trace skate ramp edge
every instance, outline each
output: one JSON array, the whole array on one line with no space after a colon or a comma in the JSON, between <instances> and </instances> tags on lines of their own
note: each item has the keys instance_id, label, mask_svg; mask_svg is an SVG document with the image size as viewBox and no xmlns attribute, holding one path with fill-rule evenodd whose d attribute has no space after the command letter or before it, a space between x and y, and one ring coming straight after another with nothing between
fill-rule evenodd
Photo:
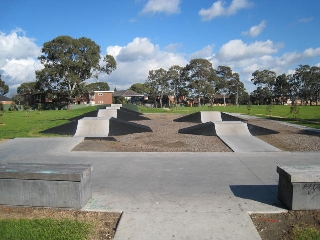
<instances>
[{"instance_id":1,"label":"skate ramp edge","mask_svg":"<svg viewBox=\"0 0 320 240\"><path fill-rule=\"evenodd\" d=\"M75 135L73 136L78 137L108 137L109 133L109 118L88 117L87 117L82 119L78 120L78 123Z\"/></svg>"}]
</instances>

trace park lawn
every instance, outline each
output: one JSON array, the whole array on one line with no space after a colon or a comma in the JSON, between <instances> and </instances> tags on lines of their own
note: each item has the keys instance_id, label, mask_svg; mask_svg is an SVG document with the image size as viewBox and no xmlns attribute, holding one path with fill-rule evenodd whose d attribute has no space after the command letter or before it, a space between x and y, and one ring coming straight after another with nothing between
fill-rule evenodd
<instances>
[{"instance_id":1,"label":"park lawn","mask_svg":"<svg viewBox=\"0 0 320 240\"><path fill-rule=\"evenodd\" d=\"M98 108L94 106L90 106L73 110L46 110L41 112L36 110L32 111L6 111L0 119L0 139L10 139L20 137L40 137L49 136L44 134L40 133L41 131L70 122L73 118L77 117L89 112L94 111Z\"/></svg>"},{"instance_id":2,"label":"park lawn","mask_svg":"<svg viewBox=\"0 0 320 240\"><path fill-rule=\"evenodd\" d=\"M48 218L50 219L6 219L0 220L0 233L1 239L9 239L16 240L20 239L27 240L57 240L61 239L76 240L83 240L88 239L94 227L90 224L82 221L67 219L57 220Z\"/></svg>"}]
</instances>

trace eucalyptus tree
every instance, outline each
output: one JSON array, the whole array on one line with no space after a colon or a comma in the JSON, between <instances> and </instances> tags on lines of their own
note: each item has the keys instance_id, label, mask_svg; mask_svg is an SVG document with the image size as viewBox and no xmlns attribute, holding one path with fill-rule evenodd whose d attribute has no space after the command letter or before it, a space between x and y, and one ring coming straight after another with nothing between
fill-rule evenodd
<instances>
[{"instance_id":1,"label":"eucalyptus tree","mask_svg":"<svg viewBox=\"0 0 320 240\"><path fill-rule=\"evenodd\" d=\"M5 85L5 81L1 79L1 74L0 76L0 95L6 95L9 91L9 87L6 83Z\"/></svg>"},{"instance_id":2,"label":"eucalyptus tree","mask_svg":"<svg viewBox=\"0 0 320 240\"><path fill-rule=\"evenodd\" d=\"M186 81L188 83L187 86L189 88L191 95L198 98L198 104L200 107L201 103L200 101L201 97L205 97L208 93L208 84L214 84L215 78L215 73L211 63L206 59L192 59L185 67L183 71L183 77ZM215 87L211 87L213 88L210 88L211 92L211 95L216 93L215 92Z\"/></svg>"},{"instance_id":3,"label":"eucalyptus tree","mask_svg":"<svg viewBox=\"0 0 320 240\"><path fill-rule=\"evenodd\" d=\"M278 101L280 101L282 105L284 105L286 101L289 94L289 84L288 79L285 73L281 75L277 76L275 82L273 91L274 93L274 95Z\"/></svg>"},{"instance_id":4,"label":"eucalyptus tree","mask_svg":"<svg viewBox=\"0 0 320 240\"><path fill-rule=\"evenodd\" d=\"M274 71L268 70L263 70L261 71L257 70L253 73L252 74L253 78L251 80L255 86L256 84L259 89L260 97L260 103L266 103L266 101L269 101L271 103L273 100L273 89L275 82L276 78L276 74Z\"/></svg>"},{"instance_id":5,"label":"eucalyptus tree","mask_svg":"<svg viewBox=\"0 0 320 240\"><path fill-rule=\"evenodd\" d=\"M178 65L173 65L168 69L167 74L170 90L173 94L175 103L177 103L177 100L178 96L185 96L187 93L185 89L186 85L186 83L182 76L183 67L182 67Z\"/></svg>"},{"instance_id":6,"label":"eucalyptus tree","mask_svg":"<svg viewBox=\"0 0 320 240\"><path fill-rule=\"evenodd\" d=\"M235 72L232 74L232 78L229 80L228 85L228 90L230 95L234 102L237 106L241 103L239 102L247 101L248 99L248 93L246 93L246 90L244 86L243 82L240 81L240 77L238 73Z\"/></svg>"},{"instance_id":7,"label":"eucalyptus tree","mask_svg":"<svg viewBox=\"0 0 320 240\"><path fill-rule=\"evenodd\" d=\"M319 84L320 72L320 68L316 66L309 67L311 66L307 65L299 65L299 68L296 68L294 76L295 77L295 81L299 82L301 88L300 93L300 97L306 104L308 101L311 106L313 101L317 104L319 96L320 82Z\"/></svg>"},{"instance_id":8,"label":"eucalyptus tree","mask_svg":"<svg viewBox=\"0 0 320 240\"><path fill-rule=\"evenodd\" d=\"M163 106L163 101L162 103L163 96L169 92L169 85L168 81L167 72L165 69L162 68L154 70L150 70L149 73L148 77L146 80L145 84L148 88L149 86L150 91L149 93L155 98L154 104L156 108L156 100L158 97L160 104L161 109Z\"/></svg>"},{"instance_id":9,"label":"eucalyptus tree","mask_svg":"<svg viewBox=\"0 0 320 240\"><path fill-rule=\"evenodd\" d=\"M226 105L225 97L229 92L229 81L232 80L233 76L232 70L230 67L226 66L218 66L217 70L216 68L217 82L217 86L219 93L221 93L224 97L224 105Z\"/></svg>"},{"instance_id":10,"label":"eucalyptus tree","mask_svg":"<svg viewBox=\"0 0 320 240\"><path fill-rule=\"evenodd\" d=\"M37 83L38 82L25 82L21 84L17 89L17 93L20 94L28 93L33 94L37 92L38 92Z\"/></svg>"},{"instance_id":11,"label":"eucalyptus tree","mask_svg":"<svg viewBox=\"0 0 320 240\"><path fill-rule=\"evenodd\" d=\"M90 39L83 37L76 39L69 36L59 36L48 42L44 43L42 50L42 54L39 58L40 62L45 66L42 70L36 71L36 75L37 81L41 90L53 93L54 92L66 93L70 99L71 99L76 89L82 88L80 85L86 80L98 76L98 74L103 72L109 74L116 69L116 62L112 56L108 55L104 57L102 66L99 64L100 60L100 46Z\"/></svg>"}]
</instances>

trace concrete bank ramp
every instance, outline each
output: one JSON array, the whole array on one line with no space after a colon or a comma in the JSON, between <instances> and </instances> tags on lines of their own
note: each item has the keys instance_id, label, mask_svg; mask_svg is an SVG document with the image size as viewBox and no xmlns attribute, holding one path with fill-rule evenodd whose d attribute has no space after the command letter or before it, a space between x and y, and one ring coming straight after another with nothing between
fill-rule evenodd
<instances>
[{"instance_id":1,"label":"concrete bank ramp","mask_svg":"<svg viewBox=\"0 0 320 240\"><path fill-rule=\"evenodd\" d=\"M282 151L277 148L251 135L248 129L247 124L242 122L236 121L228 121L224 122L215 122L214 124L216 133L219 138L235 152L277 152Z\"/></svg>"},{"instance_id":2,"label":"concrete bank ramp","mask_svg":"<svg viewBox=\"0 0 320 240\"><path fill-rule=\"evenodd\" d=\"M77 137L86 137L99 138L111 136L123 135L135 133L148 132L152 132L151 128L146 126L130 122L113 117L109 118L105 118L93 117L91 118L85 118L78 120L77 130L74 136Z\"/></svg>"},{"instance_id":3,"label":"concrete bank ramp","mask_svg":"<svg viewBox=\"0 0 320 240\"><path fill-rule=\"evenodd\" d=\"M119 109L99 109L97 116L97 117L102 118L108 118L115 117L116 119L117 115L117 110Z\"/></svg>"},{"instance_id":4,"label":"concrete bank ramp","mask_svg":"<svg viewBox=\"0 0 320 240\"><path fill-rule=\"evenodd\" d=\"M78 123L75 135L73 136L78 137L107 137L109 133L109 118L89 117L85 117L85 118L78 120Z\"/></svg>"},{"instance_id":5,"label":"concrete bank ramp","mask_svg":"<svg viewBox=\"0 0 320 240\"><path fill-rule=\"evenodd\" d=\"M218 121L222 121L221 116L221 112L217 111L198 111L200 112L195 112L195 113L184 116L181 117L173 120L175 122L188 122L201 123Z\"/></svg>"}]
</instances>

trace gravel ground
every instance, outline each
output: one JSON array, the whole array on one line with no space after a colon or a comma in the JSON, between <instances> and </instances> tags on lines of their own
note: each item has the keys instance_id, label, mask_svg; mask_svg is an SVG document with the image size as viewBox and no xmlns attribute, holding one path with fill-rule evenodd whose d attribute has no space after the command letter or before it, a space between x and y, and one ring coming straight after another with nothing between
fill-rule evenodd
<instances>
[{"instance_id":1,"label":"gravel ground","mask_svg":"<svg viewBox=\"0 0 320 240\"><path fill-rule=\"evenodd\" d=\"M211 136L184 134L179 134L177 130L188 127L198 125L198 123L180 122L174 122L173 120L182 116L181 114L145 114L144 116L151 120L133 121L136 123L150 127L153 132L138 133L109 137L105 139L96 139L86 140L75 147L73 151L90 151L113 152L231 152L231 149L227 146L216 136ZM268 120L251 118L249 119L241 119L249 124L251 133L262 140L284 151L320 151L320 140L319 142L320 133L302 130L292 126L288 126L278 122Z\"/></svg>"}]
</instances>

